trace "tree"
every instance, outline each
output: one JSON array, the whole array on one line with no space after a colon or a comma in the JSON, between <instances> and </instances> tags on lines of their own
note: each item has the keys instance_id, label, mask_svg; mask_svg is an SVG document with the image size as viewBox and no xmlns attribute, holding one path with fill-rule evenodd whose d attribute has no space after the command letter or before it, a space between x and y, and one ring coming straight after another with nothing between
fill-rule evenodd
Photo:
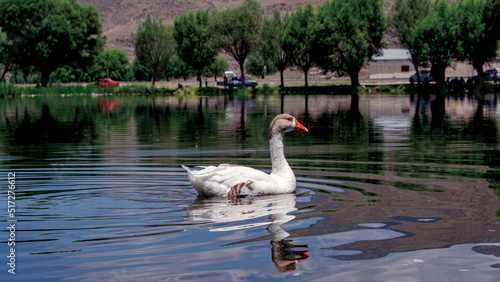
<instances>
[{"instance_id":1,"label":"tree","mask_svg":"<svg viewBox=\"0 0 500 282\"><path fill-rule=\"evenodd\" d=\"M434 9L425 19L420 22L415 30L415 38L417 46L422 50L422 60L431 62L431 73L438 84L445 84L445 71L453 59L460 56L462 46L459 41L460 27L458 23L457 14L445 0L438 0L434 5Z\"/></svg>"},{"instance_id":2,"label":"tree","mask_svg":"<svg viewBox=\"0 0 500 282\"><path fill-rule=\"evenodd\" d=\"M316 35L315 31L316 25L316 16L312 5L309 1L304 8L298 7L292 14L285 35L283 48L290 61L290 63L303 71L305 76L305 86L308 87L308 72L313 66L315 61L316 51L313 46L316 39Z\"/></svg>"},{"instance_id":3,"label":"tree","mask_svg":"<svg viewBox=\"0 0 500 282\"><path fill-rule=\"evenodd\" d=\"M152 78L149 77L149 70L144 66L140 64L137 58L133 58L135 59L132 61L131 69L132 67L132 74L133 78L137 81L148 81Z\"/></svg>"},{"instance_id":4,"label":"tree","mask_svg":"<svg viewBox=\"0 0 500 282\"><path fill-rule=\"evenodd\" d=\"M351 79L351 85L355 87L359 85L359 73L365 64L385 46L382 40L388 24L383 11L383 4L381 0L353 0L349 1L337 0L332 0L323 3L318 10L318 27L316 32L318 37L318 63L323 69L333 71L340 75L348 74Z\"/></svg>"},{"instance_id":5,"label":"tree","mask_svg":"<svg viewBox=\"0 0 500 282\"><path fill-rule=\"evenodd\" d=\"M259 51L253 53L249 56L245 65L246 71L251 74L257 76L264 78L264 66L266 69L266 74L271 74L277 72L277 70L275 66L273 61L263 55L262 51L259 47Z\"/></svg>"},{"instance_id":6,"label":"tree","mask_svg":"<svg viewBox=\"0 0 500 282\"><path fill-rule=\"evenodd\" d=\"M464 0L455 4L459 23L459 38L462 52L458 59L462 61L469 60L477 71L480 77L484 75L483 66L486 62L493 60L497 54L498 39L495 35L494 24L498 17L492 9L493 6L491 0L487 3L483 1L473 0Z\"/></svg>"},{"instance_id":7,"label":"tree","mask_svg":"<svg viewBox=\"0 0 500 282\"><path fill-rule=\"evenodd\" d=\"M188 77L194 74L195 72L192 68L177 55L172 59L172 63L170 65L169 69L169 73L172 77L179 78L183 78L185 82L186 81Z\"/></svg>"},{"instance_id":8,"label":"tree","mask_svg":"<svg viewBox=\"0 0 500 282\"><path fill-rule=\"evenodd\" d=\"M58 68L51 73L49 81L52 83L56 82L67 83L76 81L78 78L78 71L71 67L67 66L63 66Z\"/></svg>"},{"instance_id":9,"label":"tree","mask_svg":"<svg viewBox=\"0 0 500 282\"><path fill-rule=\"evenodd\" d=\"M487 16L487 26L491 29L492 35L493 33L492 37L497 40L500 40L500 0L489 0L491 1L487 1L486 14L487 12L486 18Z\"/></svg>"},{"instance_id":10,"label":"tree","mask_svg":"<svg viewBox=\"0 0 500 282\"><path fill-rule=\"evenodd\" d=\"M9 51L12 47L12 43L8 40L7 35L4 31L3 33L1 27L0 29L0 83L5 81L5 75L14 67L13 60Z\"/></svg>"},{"instance_id":11,"label":"tree","mask_svg":"<svg viewBox=\"0 0 500 282\"><path fill-rule=\"evenodd\" d=\"M138 65L141 65L146 68L150 77L152 77L152 84L154 85L157 77L161 76L162 72L166 71L171 60L175 54L175 40L173 36L173 25L164 24L161 19L156 22L152 20L150 14L148 14L143 22L139 24L135 33L132 33L131 38L134 45Z\"/></svg>"},{"instance_id":12,"label":"tree","mask_svg":"<svg viewBox=\"0 0 500 282\"><path fill-rule=\"evenodd\" d=\"M20 69L27 69L32 66L41 73L42 86L46 86L49 80L50 73L59 67L72 64L85 65L89 64L94 56L100 52L106 39L102 35L102 25L96 8L89 5L80 5L74 0L27 0L23 1L9 0L0 0L0 24L12 42L12 47L10 51L15 63L19 65Z\"/></svg>"},{"instance_id":13,"label":"tree","mask_svg":"<svg viewBox=\"0 0 500 282\"><path fill-rule=\"evenodd\" d=\"M107 77L111 78L115 80L124 81L128 81L131 77L131 70L129 64L129 60L124 50L115 48L111 48L106 50L95 58L94 63L88 72L89 78L92 81L102 78Z\"/></svg>"},{"instance_id":14,"label":"tree","mask_svg":"<svg viewBox=\"0 0 500 282\"><path fill-rule=\"evenodd\" d=\"M290 66L290 60L284 47L285 45L285 38L287 29L290 22L290 15L287 11L282 17L280 11L276 6L273 14L273 18L265 18L261 36L262 43L261 44L260 52L265 59L269 61L266 65L266 73L273 73L273 67L280 72L280 77L281 87L284 88L284 71Z\"/></svg>"},{"instance_id":15,"label":"tree","mask_svg":"<svg viewBox=\"0 0 500 282\"><path fill-rule=\"evenodd\" d=\"M207 75L214 76L214 79L217 80L217 76L221 76L225 73L223 72L229 69L229 65L227 61L223 56L219 55L215 57L215 58L210 65L205 68L204 73Z\"/></svg>"},{"instance_id":16,"label":"tree","mask_svg":"<svg viewBox=\"0 0 500 282\"><path fill-rule=\"evenodd\" d=\"M432 8L432 4L431 0L396 0L392 7L392 15L391 20L392 24L395 28L396 34L402 46L409 50L417 75L417 80L420 85L421 82L420 75L418 71L423 62L422 59L422 53L418 43L415 39L415 30L419 23L429 15Z\"/></svg>"},{"instance_id":17,"label":"tree","mask_svg":"<svg viewBox=\"0 0 500 282\"><path fill-rule=\"evenodd\" d=\"M196 71L198 78L200 87L202 87L202 81L201 76L204 68L212 63L213 60L217 53L215 51L213 47L208 44L209 40L209 36L207 31L207 27L210 19L210 15L208 11L204 10L199 10L195 13L191 12L179 16L174 19L174 31L173 35L177 43L177 52L180 58Z\"/></svg>"},{"instance_id":18,"label":"tree","mask_svg":"<svg viewBox=\"0 0 500 282\"><path fill-rule=\"evenodd\" d=\"M264 20L264 10L260 2L256 0L243 0L241 6L216 12L213 16L209 26L209 31L213 47L218 50L223 50L234 58L239 65L243 84L244 86L245 72L244 65L249 54L257 49L259 42L259 36Z\"/></svg>"}]
</instances>

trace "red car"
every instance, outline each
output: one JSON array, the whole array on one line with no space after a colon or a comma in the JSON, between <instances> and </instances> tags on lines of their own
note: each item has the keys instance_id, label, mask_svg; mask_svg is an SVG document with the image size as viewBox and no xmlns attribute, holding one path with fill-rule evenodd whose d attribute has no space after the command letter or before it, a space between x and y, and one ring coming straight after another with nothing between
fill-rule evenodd
<instances>
[{"instance_id":1,"label":"red car","mask_svg":"<svg viewBox=\"0 0 500 282\"><path fill-rule=\"evenodd\" d=\"M97 86L105 87L108 86L118 86L119 84L119 82L113 80L108 78L103 78L105 79L100 79L94 84Z\"/></svg>"}]
</instances>

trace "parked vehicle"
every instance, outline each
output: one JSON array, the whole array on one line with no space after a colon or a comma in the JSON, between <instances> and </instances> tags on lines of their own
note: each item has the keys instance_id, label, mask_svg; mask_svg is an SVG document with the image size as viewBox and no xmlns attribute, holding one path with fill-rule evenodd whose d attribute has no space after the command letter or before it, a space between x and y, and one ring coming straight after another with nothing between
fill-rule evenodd
<instances>
[{"instance_id":1,"label":"parked vehicle","mask_svg":"<svg viewBox=\"0 0 500 282\"><path fill-rule=\"evenodd\" d=\"M242 77L238 76L236 76L231 79L232 80L228 80L227 85L229 88L238 87L242 86ZM258 82L249 78L245 76L245 86L255 88L258 84Z\"/></svg>"},{"instance_id":2,"label":"parked vehicle","mask_svg":"<svg viewBox=\"0 0 500 282\"><path fill-rule=\"evenodd\" d=\"M498 77L500 74L500 69L498 68L494 68L496 69L489 69L484 72L482 78L484 79L479 79L481 78L477 75L471 77L471 81L474 83L479 83L482 81L491 81L495 79L495 77L496 77L498 81Z\"/></svg>"},{"instance_id":3,"label":"parked vehicle","mask_svg":"<svg viewBox=\"0 0 500 282\"><path fill-rule=\"evenodd\" d=\"M485 80L494 80L495 76L497 79L500 74L500 69L489 69L484 72L484 76L483 76Z\"/></svg>"},{"instance_id":4,"label":"parked vehicle","mask_svg":"<svg viewBox=\"0 0 500 282\"><path fill-rule=\"evenodd\" d=\"M435 81L434 77L432 76L430 70L421 70L419 71L420 77L420 81L424 83L428 83L431 81ZM418 82L417 74L415 73L414 75L410 76L410 78L409 80L411 84L414 84L416 82Z\"/></svg>"},{"instance_id":5,"label":"parked vehicle","mask_svg":"<svg viewBox=\"0 0 500 282\"><path fill-rule=\"evenodd\" d=\"M104 79L100 79L94 84L97 86L105 87L110 86L118 86L119 84L119 82L113 80L108 78L102 78Z\"/></svg>"},{"instance_id":6,"label":"parked vehicle","mask_svg":"<svg viewBox=\"0 0 500 282\"><path fill-rule=\"evenodd\" d=\"M236 76L232 71L226 71L225 73L224 71L225 77L224 81L220 82L217 82L217 85L224 86L228 86L229 88L238 87L242 86L242 79L240 76ZM245 86L255 88L258 84L259 83L255 80L250 79L249 77L245 76Z\"/></svg>"}]
</instances>

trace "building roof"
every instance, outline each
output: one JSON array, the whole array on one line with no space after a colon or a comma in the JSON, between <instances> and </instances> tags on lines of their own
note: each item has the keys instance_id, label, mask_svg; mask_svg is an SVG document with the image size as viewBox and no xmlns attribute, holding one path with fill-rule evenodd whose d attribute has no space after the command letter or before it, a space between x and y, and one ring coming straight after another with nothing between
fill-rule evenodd
<instances>
[{"instance_id":1,"label":"building roof","mask_svg":"<svg viewBox=\"0 0 500 282\"><path fill-rule=\"evenodd\" d=\"M389 60L411 60L411 56L408 50L406 49L382 49L380 55L376 55L372 57L373 62L374 61Z\"/></svg>"}]
</instances>

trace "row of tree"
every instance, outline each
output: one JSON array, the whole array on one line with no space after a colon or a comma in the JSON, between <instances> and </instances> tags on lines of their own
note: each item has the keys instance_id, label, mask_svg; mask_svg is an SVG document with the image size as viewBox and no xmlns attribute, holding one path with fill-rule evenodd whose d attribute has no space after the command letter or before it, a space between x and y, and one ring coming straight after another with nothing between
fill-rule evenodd
<instances>
[{"instance_id":1,"label":"row of tree","mask_svg":"<svg viewBox=\"0 0 500 282\"><path fill-rule=\"evenodd\" d=\"M228 69L228 64L225 58L218 55L214 48L208 47L208 35L206 28L210 19L210 12L202 10L195 13L192 12L176 17L173 24L163 23L162 18L155 22L148 13L145 19L138 27L136 32L132 33L131 38L135 48L136 57L133 63L134 74L137 79L151 79L154 85L157 78L181 77L185 79L193 74L197 75L201 88L202 84L202 74L218 76Z\"/></svg>"},{"instance_id":2,"label":"row of tree","mask_svg":"<svg viewBox=\"0 0 500 282\"><path fill-rule=\"evenodd\" d=\"M296 67L305 73L305 84L308 84L307 77L309 70L316 65L324 70L350 75L353 86L359 84L358 75L361 69L372 56L378 53L383 46L382 40L388 24L383 12L381 0L353 0L349 1L333 0L323 3L316 14L310 2L290 13L282 14L276 7L272 18L266 18L264 9L258 0L243 0L241 6L218 11L211 14L207 11L200 10L196 12L178 16L174 21L173 26L151 21L149 15L132 36L135 47L138 63L146 68L153 77L167 68L175 54L192 70L197 74L201 84L201 75L212 63L221 51L231 56L239 65L241 76L245 79L245 62L249 59L247 67L252 74L261 74L264 66L269 73L280 72L281 83L283 87L283 72L290 67Z\"/></svg>"},{"instance_id":3,"label":"row of tree","mask_svg":"<svg viewBox=\"0 0 500 282\"><path fill-rule=\"evenodd\" d=\"M383 47L382 39L388 25L382 9L382 0L353 0L349 1L335 0L324 2L316 14L311 3L307 3L304 8L300 7L293 12L282 14L276 7L273 18L266 18L264 9L258 0L243 0L241 6L218 11L211 13L201 10L176 17L172 25L152 21L149 16L138 26L137 30L132 36L139 65L144 66L152 77L165 71L176 54L186 66L197 74L201 84L201 75L215 59L217 54L222 51L231 56L238 63L243 81L245 76L245 63L249 57L248 69L254 74L260 74L265 66L269 73L279 71L283 87L283 72L290 67L297 67L305 73L305 83L307 87L307 75L312 66L318 66L327 71L334 71L340 74L347 74L351 76L353 85L359 85L358 74L367 61Z\"/></svg>"},{"instance_id":4,"label":"row of tree","mask_svg":"<svg viewBox=\"0 0 500 282\"><path fill-rule=\"evenodd\" d=\"M243 0L240 6L212 12L201 10L176 17L171 25L160 20L154 21L149 14L131 36L135 49L136 58L130 66L125 51L116 49L103 50L106 39L102 34L102 25L96 9L91 6L78 4L75 0L0 0L0 81L7 74L21 72L26 76L35 72L40 73L42 85L47 85L49 79L87 81L107 76L122 80L128 80L134 77L139 80L160 78L197 76L202 86L202 75L219 75L228 68L227 61L219 55L222 51L238 62L243 79L246 70L253 74L261 74L265 67L267 73L280 72L282 86L284 69L295 68L304 72L306 85L309 70L314 67L341 75L349 75L353 86L359 85L358 73L384 46L383 37L391 21L402 45L409 49L416 68L430 64L434 75L440 83L444 83L444 72L453 60L470 61L481 75L484 63L496 57L500 30L498 21L500 8L500 0L459 0L451 4L444 0L395 0L390 18L385 18L382 0L327 0L315 10L310 2L294 11L282 13L276 8L272 18L266 18L264 9L258 0Z\"/></svg>"},{"instance_id":5,"label":"row of tree","mask_svg":"<svg viewBox=\"0 0 500 282\"><path fill-rule=\"evenodd\" d=\"M395 0L389 20L384 16L382 0L327 0L315 10L310 2L292 12L281 13L276 7L272 18L266 18L262 5L256 0L243 0L241 6L213 12L201 11L177 17L172 26L165 25L165 34L169 39L160 40L161 32L152 32L145 27L152 21L149 17L141 24L133 35L138 62L147 68L152 76L163 68L168 69L170 58L175 56L200 78L215 57L221 51L231 56L238 63L243 79L246 71L259 76L264 70L268 73L280 72L281 82L283 87L283 72L288 68L296 68L304 73L306 87L309 72L313 66L341 76L348 75L353 86L359 85L359 72L385 45L382 40L391 21L401 44L409 50L416 69L422 66L432 66L431 70L438 83L445 83L445 70L453 60L471 62L479 74L483 74L483 65L497 56L499 35L500 1L461 0L450 3L445 0ZM161 58L163 62L157 61L153 55L161 50L170 50L161 56L157 53L157 59ZM141 33L152 33L149 39L139 40ZM163 49L159 46L159 41L166 45ZM147 42L155 47L147 47Z\"/></svg>"},{"instance_id":6,"label":"row of tree","mask_svg":"<svg viewBox=\"0 0 500 282\"><path fill-rule=\"evenodd\" d=\"M477 0L460 0L450 4L446 1L440 0L434 2L430 0L395 0L392 10L392 22L401 44L410 51L413 63L417 71L419 66L431 65L431 72L438 83L445 83L445 70L453 60L470 62L477 71L479 75L483 76L483 65L498 56L498 40L500 40L500 0L483 1Z\"/></svg>"},{"instance_id":7,"label":"row of tree","mask_svg":"<svg viewBox=\"0 0 500 282\"><path fill-rule=\"evenodd\" d=\"M92 65L95 58L102 52L106 39L102 34L102 26L97 10L91 6L78 4L75 0L27 0L23 1L9 0L0 0L0 81L4 80L6 73L14 73L21 72L26 77L35 72L40 74L42 85L47 85L51 74L61 67L80 69L87 69Z\"/></svg>"}]
</instances>

